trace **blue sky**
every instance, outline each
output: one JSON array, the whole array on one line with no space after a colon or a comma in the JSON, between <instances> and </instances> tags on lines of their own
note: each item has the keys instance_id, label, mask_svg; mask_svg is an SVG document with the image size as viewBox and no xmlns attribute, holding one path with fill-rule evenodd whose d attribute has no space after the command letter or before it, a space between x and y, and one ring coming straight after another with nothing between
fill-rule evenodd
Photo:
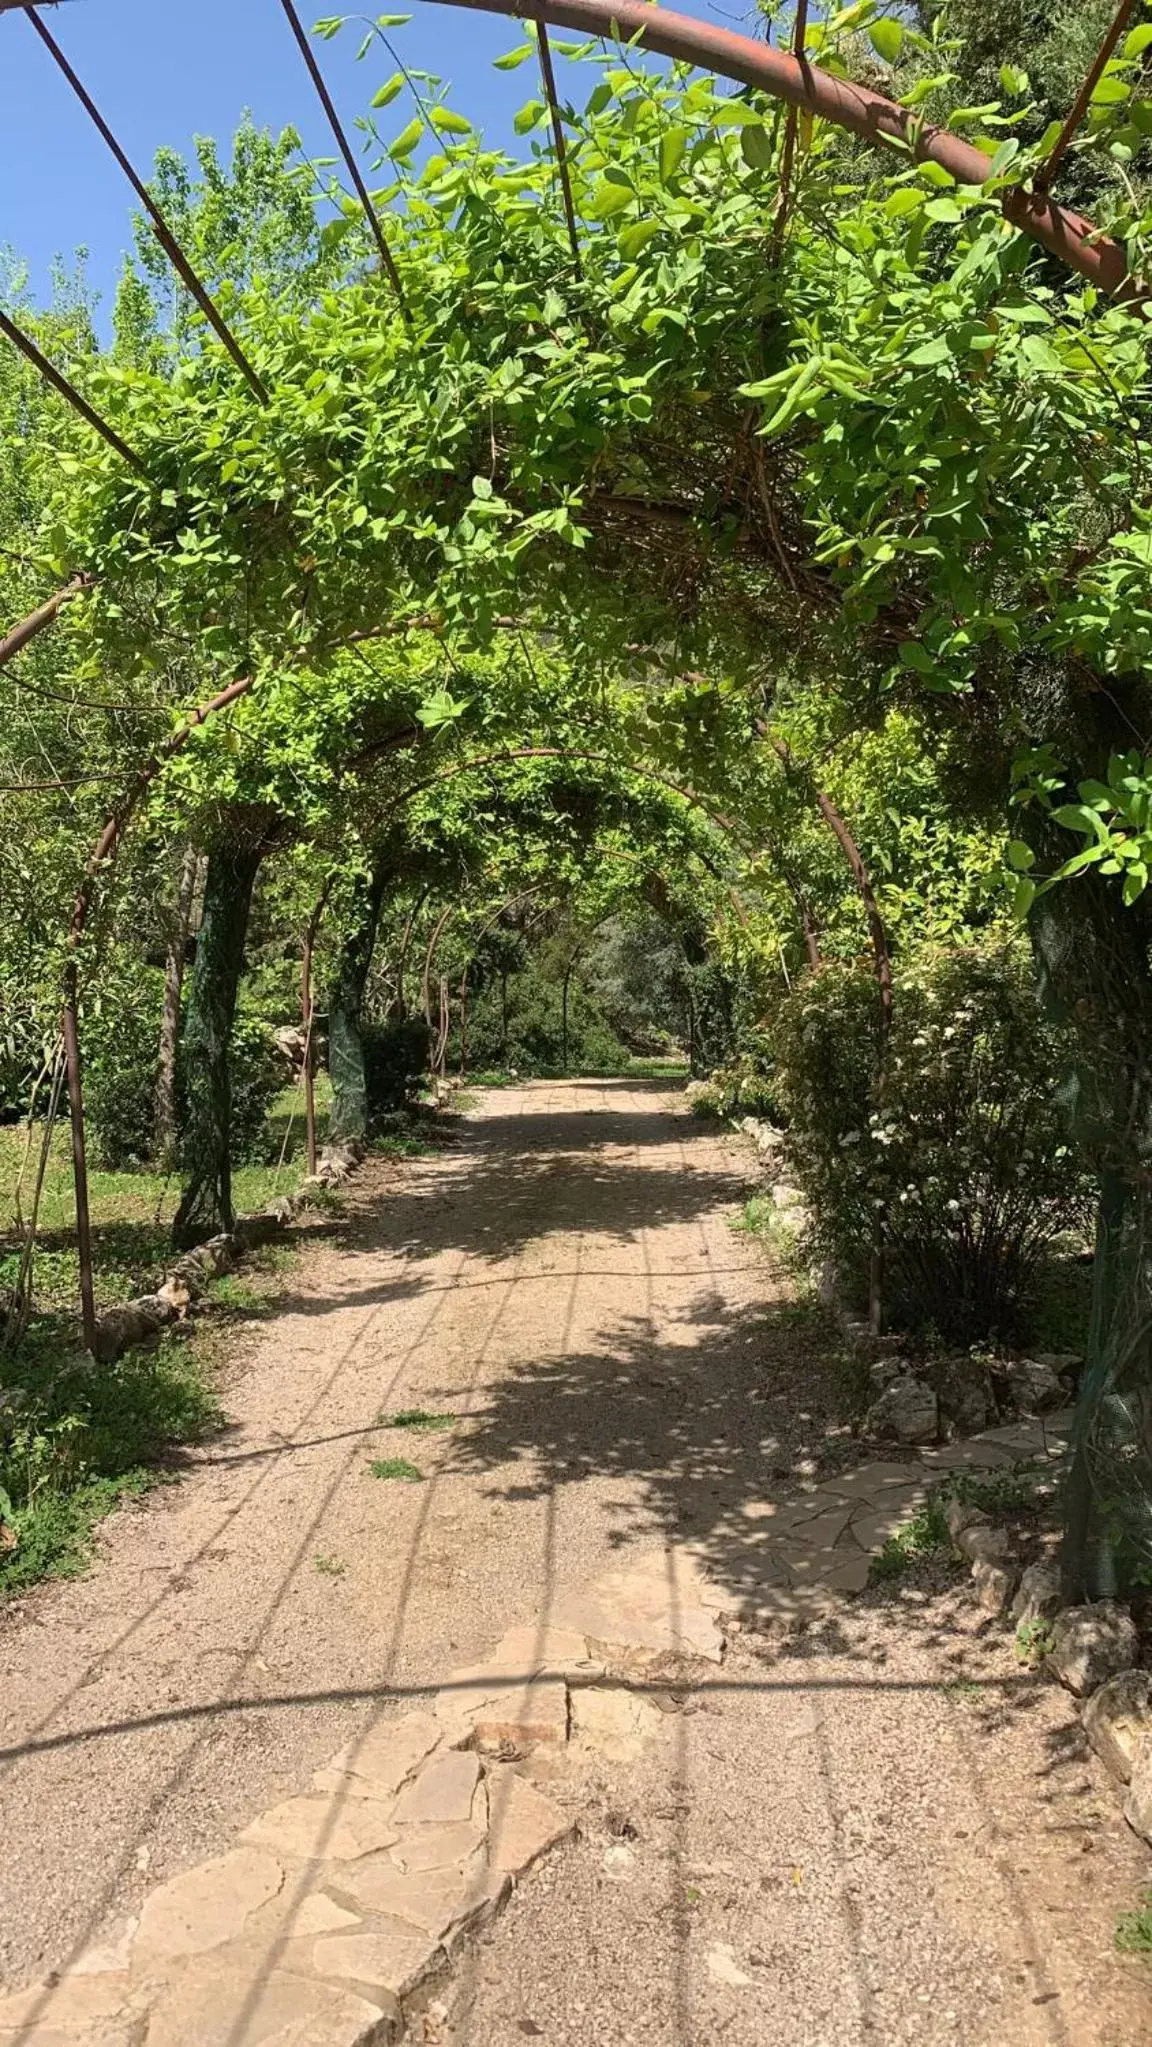
<instances>
[{"instance_id":1,"label":"blue sky","mask_svg":"<svg viewBox=\"0 0 1152 2047\"><path fill-rule=\"evenodd\" d=\"M310 153L330 154L329 134L278 0L67 0L46 13L47 24L136 167L144 175L161 143L186 150L196 133L230 136L246 107L260 124L297 126ZM102 326L129 236L133 198L125 180L23 14L0 14L0 239L28 264L30 290L37 299L47 298L53 258L87 247L89 281L103 297ZM438 72L452 83L452 100L495 140L510 137L513 112L537 90L534 71L499 72L491 60L523 39L515 22L415 0L411 24L394 32L406 62ZM349 124L392 69L382 51L357 65L358 34L349 26L334 40L315 44L339 111ZM677 0L678 11L740 27L751 13L751 0ZM340 12L339 0L297 0L306 29L321 15Z\"/></svg>"}]
</instances>

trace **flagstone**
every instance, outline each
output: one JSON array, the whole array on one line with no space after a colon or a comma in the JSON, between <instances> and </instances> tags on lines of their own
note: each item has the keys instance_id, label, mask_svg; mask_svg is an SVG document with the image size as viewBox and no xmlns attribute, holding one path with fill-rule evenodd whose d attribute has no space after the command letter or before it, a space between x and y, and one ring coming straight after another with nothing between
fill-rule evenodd
<instances>
[{"instance_id":1,"label":"flagstone","mask_svg":"<svg viewBox=\"0 0 1152 2047\"><path fill-rule=\"evenodd\" d=\"M232 1942L255 1913L280 1893L284 1882L284 1868L273 1855L251 1846L243 1847L178 1875L153 1892L144 1903L132 1949L132 1966L137 1973L153 1971L157 1965L177 1957L194 1955Z\"/></svg>"},{"instance_id":2,"label":"flagstone","mask_svg":"<svg viewBox=\"0 0 1152 2047\"><path fill-rule=\"evenodd\" d=\"M393 1803L336 1794L329 1796L297 1796L269 1809L246 1828L241 1839L268 1847L284 1855L300 1859L346 1861L388 1846L397 1839L397 1828L393 1820Z\"/></svg>"},{"instance_id":3,"label":"flagstone","mask_svg":"<svg viewBox=\"0 0 1152 2047\"><path fill-rule=\"evenodd\" d=\"M478 1756L469 1751L452 1750L432 1757L400 1793L392 1810L396 1825L417 1823L446 1825L468 1821L471 1816L473 1798L480 1775ZM384 1846L391 1843L381 1842L375 1845Z\"/></svg>"}]
</instances>

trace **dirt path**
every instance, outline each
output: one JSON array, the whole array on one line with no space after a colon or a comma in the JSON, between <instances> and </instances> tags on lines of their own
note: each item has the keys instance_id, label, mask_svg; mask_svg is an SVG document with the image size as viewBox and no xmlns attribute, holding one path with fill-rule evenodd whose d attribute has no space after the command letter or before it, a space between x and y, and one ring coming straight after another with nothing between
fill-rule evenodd
<instances>
[{"instance_id":1,"label":"dirt path","mask_svg":"<svg viewBox=\"0 0 1152 2047\"><path fill-rule=\"evenodd\" d=\"M367 1166L343 1242L311 1245L284 1311L252 1336L227 1435L194 1459L183 1484L110 1522L94 1574L44 1591L0 1619L0 1982L13 1989L113 1934L159 1881L227 1848L257 1812L294 1792L387 1702L410 1707L518 1623L541 1622L608 1569L689 1540L734 1611L763 1574L765 1496L805 1484L837 1439L833 1374L755 1250L729 1227L747 1171L739 1146L694 1127L654 1088L537 1085L484 1096L454 1153L407 1167ZM1090 1774L1061 1696L1021 1680L1003 1643L946 1593L866 1599L798 1640L738 1636L717 1681L620 1778L607 1765L581 1838L527 1885L466 1968L428 2037L499 2047L527 2037L674 2047L964 2043L973 2047L1136 2047L1152 2016L1140 1963L1120 1964L1110 1949L1116 1909L1131 1902L1147 1862L1118 1826L1110 1793ZM378 1414L416 1407L463 1418L443 1434L417 1436L379 1426ZM414 1458L425 1483L374 1479L371 1458Z\"/></svg>"},{"instance_id":2,"label":"dirt path","mask_svg":"<svg viewBox=\"0 0 1152 2047\"><path fill-rule=\"evenodd\" d=\"M653 1088L539 1085L485 1095L458 1151L403 1168L370 1163L356 1181L353 1224L341 1249L322 1242L309 1249L282 1313L251 1338L248 1368L228 1396L233 1428L193 1462L184 1483L110 1522L96 1573L46 1590L0 1621L0 1981L12 1986L67 1959L163 1876L222 1847L255 1811L297 1785L389 1695L406 1701L609 1563L618 1545L658 1544L669 1516L711 1493L708 1472L687 1473L705 1416L720 1439L729 1397L749 1456L757 1444L735 1376L744 1324L766 1291L763 1264L727 1224L746 1169L739 1151L669 1115ZM416 1437L376 1428L377 1413L409 1407L474 1416L475 1434ZM424 1485L373 1480L368 1460L390 1454L413 1458L429 1477ZM703 1343L722 1338L733 1369L691 1396Z\"/></svg>"}]
</instances>

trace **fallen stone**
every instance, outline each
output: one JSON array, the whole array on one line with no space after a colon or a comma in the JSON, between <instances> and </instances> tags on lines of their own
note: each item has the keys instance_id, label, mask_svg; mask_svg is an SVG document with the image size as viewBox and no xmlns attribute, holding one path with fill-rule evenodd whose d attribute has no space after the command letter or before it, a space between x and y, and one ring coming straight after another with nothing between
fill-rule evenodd
<instances>
[{"instance_id":1,"label":"fallen stone","mask_svg":"<svg viewBox=\"0 0 1152 2047\"><path fill-rule=\"evenodd\" d=\"M404 1829L390 1851L391 1860L403 1871L417 1873L438 1871L468 1862L478 1853L485 1839L485 1824L469 1821L438 1825L417 1824Z\"/></svg>"},{"instance_id":2,"label":"fallen stone","mask_svg":"<svg viewBox=\"0 0 1152 2047\"><path fill-rule=\"evenodd\" d=\"M714 1613L708 1605L709 1592L695 1558L683 1548L610 1571L586 1592L565 1593L556 1603L555 1624L585 1636L591 1656L605 1665L640 1670L669 1655L696 1656L718 1664L723 1658L723 1638Z\"/></svg>"},{"instance_id":3,"label":"fallen stone","mask_svg":"<svg viewBox=\"0 0 1152 2047\"><path fill-rule=\"evenodd\" d=\"M868 1378L874 1393L878 1394L902 1377L907 1369L907 1360L901 1356L889 1356L876 1359L868 1367Z\"/></svg>"},{"instance_id":4,"label":"fallen stone","mask_svg":"<svg viewBox=\"0 0 1152 2047\"><path fill-rule=\"evenodd\" d=\"M1122 1671L1102 1684L1087 1700L1083 1709L1083 1724L1091 1745L1112 1774L1125 1782L1129 1782L1142 1740L1152 1734L1152 1670L1133 1668Z\"/></svg>"},{"instance_id":5,"label":"fallen stone","mask_svg":"<svg viewBox=\"0 0 1152 2047\"><path fill-rule=\"evenodd\" d=\"M1053 1623L1053 1644L1045 1660L1051 1673L1077 1696L1082 1696L1134 1664L1138 1646L1136 1630L1128 1611L1112 1601L1102 1601L1067 1609L1057 1615Z\"/></svg>"},{"instance_id":6,"label":"fallen stone","mask_svg":"<svg viewBox=\"0 0 1152 2047\"><path fill-rule=\"evenodd\" d=\"M715 1942L705 1952L705 1962L710 1975L717 1981L733 1988L752 1987L753 1980L737 1964L732 1946Z\"/></svg>"},{"instance_id":7,"label":"fallen stone","mask_svg":"<svg viewBox=\"0 0 1152 2047\"><path fill-rule=\"evenodd\" d=\"M302 1796L287 1800L258 1817L244 1831L242 1839L297 1859L346 1861L391 1845L398 1837L390 1803L370 1799Z\"/></svg>"},{"instance_id":8,"label":"fallen stone","mask_svg":"<svg viewBox=\"0 0 1152 2047\"><path fill-rule=\"evenodd\" d=\"M493 1870L519 1876L548 1850L572 1832L574 1822L556 1803L512 1771L494 1773L489 1783L489 1858Z\"/></svg>"},{"instance_id":9,"label":"fallen stone","mask_svg":"<svg viewBox=\"0 0 1152 2047\"><path fill-rule=\"evenodd\" d=\"M393 1797L442 1739L443 1729L431 1715L412 1713L396 1718L381 1719L346 1745L312 1780L313 1791L333 1793L344 1790L355 1796Z\"/></svg>"},{"instance_id":10,"label":"fallen stone","mask_svg":"<svg viewBox=\"0 0 1152 2047\"><path fill-rule=\"evenodd\" d=\"M521 1673L526 1677L535 1677L545 1674L562 1678L573 1676L586 1678L600 1673L601 1668L589 1654L586 1638L575 1630L546 1626L520 1625L507 1630L488 1660L491 1668Z\"/></svg>"},{"instance_id":11,"label":"fallen stone","mask_svg":"<svg viewBox=\"0 0 1152 2047\"><path fill-rule=\"evenodd\" d=\"M939 1422L937 1397L933 1389L909 1375L893 1381L868 1408L863 1421L863 1433L880 1441L894 1440L908 1445L933 1441L938 1432Z\"/></svg>"},{"instance_id":12,"label":"fallen stone","mask_svg":"<svg viewBox=\"0 0 1152 2047\"><path fill-rule=\"evenodd\" d=\"M638 1757L661 1723L662 1715L646 1700L622 1687L584 1687L572 1693L572 1735L584 1746L617 1762L626 1762Z\"/></svg>"},{"instance_id":13,"label":"fallen stone","mask_svg":"<svg viewBox=\"0 0 1152 2047\"><path fill-rule=\"evenodd\" d=\"M1059 1568L1055 1563L1042 1560L1026 1567L1021 1576L1019 1587L1011 1609L1011 1616L1020 1625L1052 1617L1058 1612L1061 1602L1061 1585Z\"/></svg>"},{"instance_id":14,"label":"fallen stone","mask_svg":"<svg viewBox=\"0 0 1152 2047\"><path fill-rule=\"evenodd\" d=\"M413 1875L400 1870L386 1854L355 1865L342 1880L341 1887L368 1911L399 1922L442 1943L472 1918L490 1909L507 1887L506 1879L472 1863Z\"/></svg>"},{"instance_id":15,"label":"fallen stone","mask_svg":"<svg viewBox=\"0 0 1152 2047\"><path fill-rule=\"evenodd\" d=\"M990 1524L983 1523L963 1528L955 1539L956 1548L974 1564L978 1562L985 1564L1003 1563L1008 1554L1010 1545L1007 1532Z\"/></svg>"},{"instance_id":16,"label":"fallen stone","mask_svg":"<svg viewBox=\"0 0 1152 2047\"><path fill-rule=\"evenodd\" d=\"M137 1973L149 1973L160 1963L177 1957L193 1955L226 1945L242 1932L248 1920L282 1890L285 1872L276 1857L255 1847L242 1847L179 1875L152 1893L143 1903L132 1951L132 1966Z\"/></svg>"},{"instance_id":17,"label":"fallen stone","mask_svg":"<svg viewBox=\"0 0 1152 2047\"><path fill-rule=\"evenodd\" d=\"M84 2029L115 2021L127 2005L132 1991L127 1974L67 1975L55 1983L40 1983L0 2000L0 2040L15 2047L24 2047L25 2041L58 2040L62 2046L67 2039L84 2038Z\"/></svg>"},{"instance_id":18,"label":"fallen stone","mask_svg":"<svg viewBox=\"0 0 1152 2047\"><path fill-rule=\"evenodd\" d=\"M1007 1360L997 1366L998 1376L1007 1386L1012 1403L1020 1415L1036 1416L1056 1411L1067 1401L1067 1388L1052 1366L1040 1357Z\"/></svg>"},{"instance_id":19,"label":"fallen stone","mask_svg":"<svg viewBox=\"0 0 1152 2047\"><path fill-rule=\"evenodd\" d=\"M1139 1836L1152 1847L1152 1735L1145 1734L1142 1738L1133 1760L1128 1793L1124 1807L1124 1817Z\"/></svg>"},{"instance_id":20,"label":"fallen stone","mask_svg":"<svg viewBox=\"0 0 1152 2047\"><path fill-rule=\"evenodd\" d=\"M363 1933L327 1936L317 1941L312 1952L312 1966L316 1976L367 1985L376 1995L383 1991L385 1998L401 1999L420 1983L437 1961L440 1951L438 1941L400 1922L382 1922Z\"/></svg>"},{"instance_id":21,"label":"fallen stone","mask_svg":"<svg viewBox=\"0 0 1152 2047\"><path fill-rule=\"evenodd\" d=\"M361 1924L358 1915L343 1908L323 1891L308 1895L285 1922L284 1937L295 1939L317 1936ZM346 1880L342 1877L342 1887L347 1887Z\"/></svg>"},{"instance_id":22,"label":"fallen stone","mask_svg":"<svg viewBox=\"0 0 1152 2047\"><path fill-rule=\"evenodd\" d=\"M479 1760L473 1752L452 1751L432 1757L402 1790L392 1811L397 1826L415 1823L444 1825L469 1821L471 1814L473 1797L480 1774Z\"/></svg>"},{"instance_id":23,"label":"fallen stone","mask_svg":"<svg viewBox=\"0 0 1152 2047\"><path fill-rule=\"evenodd\" d=\"M470 1717L476 1745L483 1752L500 1752L510 1748L522 1753L543 1743L562 1746L568 1739L568 1692L563 1680L545 1679L520 1688L508 1687L502 1694L480 1706Z\"/></svg>"},{"instance_id":24,"label":"fallen stone","mask_svg":"<svg viewBox=\"0 0 1152 2047\"><path fill-rule=\"evenodd\" d=\"M1015 1570L1001 1562L979 1556L972 1564L971 1575L981 1607L994 1614L1004 1613L1010 1605L1016 1589L1017 1577Z\"/></svg>"},{"instance_id":25,"label":"fallen stone","mask_svg":"<svg viewBox=\"0 0 1152 2047\"><path fill-rule=\"evenodd\" d=\"M395 1996L386 1995L371 2002L343 1987L280 1969L266 1975L257 1956L227 1956L209 1958L173 1976L152 2010L144 2037L148 2047L367 2047L385 2037L380 2029L397 2015ZM130 2036L134 2047L139 2035Z\"/></svg>"},{"instance_id":26,"label":"fallen stone","mask_svg":"<svg viewBox=\"0 0 1152 2047\"><path fill-rule=\"evenodd\" d=\"M127 1304L102 1311L97 1320L92 1354L99 1363L114 1363L128 1348L148 1346L155 1343L165 1327L175 1319L176 1309L164 1296L157 1294L140 1298Z\"/></svg>"},{"instance_id":27,"label":"fallen stone","mask_svg":"<svg viewBox=\"0 0 1152 2047\"><path fill-rule=\"evenodd\" d=\"M971 1528L991 1526L990 1517L979 1507L959 1498L951 1498L945 1503L944 1516L951 1540L958 1546L961 1535Z\"/></svg>"}]
</instances>

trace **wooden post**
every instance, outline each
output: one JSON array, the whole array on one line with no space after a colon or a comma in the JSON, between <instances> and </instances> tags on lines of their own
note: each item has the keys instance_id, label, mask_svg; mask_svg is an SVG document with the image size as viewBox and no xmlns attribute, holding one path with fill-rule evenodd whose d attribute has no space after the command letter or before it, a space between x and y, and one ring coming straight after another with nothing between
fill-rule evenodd
<instances>
[{"instance_id":1,"label":"wooden post","mask_svg":"<svg viewBox=\"0 0 1152 2047\"><path fill-rule=\"evenodd\" d=\"M65 968L62 1026L65 1054L75 1192L76 1228L83 1335L85 1346L94 1355L96 1339L96 1321L88 1181L87 1176L81 1064L77 1016L77 969L75 959L70 957Z\"/></svg>"}]
</instances>

